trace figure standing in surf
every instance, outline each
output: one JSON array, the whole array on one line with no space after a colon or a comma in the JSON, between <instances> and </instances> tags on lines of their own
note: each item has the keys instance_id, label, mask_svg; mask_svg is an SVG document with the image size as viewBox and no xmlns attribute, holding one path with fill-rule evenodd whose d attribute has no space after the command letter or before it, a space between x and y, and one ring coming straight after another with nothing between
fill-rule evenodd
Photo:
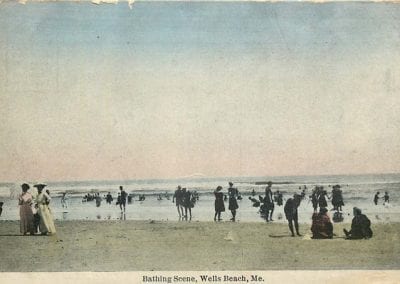
<instances>
[{"instance_id":1,"label":"figure standing in surf","mask_svg":"<svg viewBox=\"0 0 400 284\"><path fill-rule=\"evenodd\" d=\"M230 220L234 222L236 221L236 212L239 207L237 201L238 192L237 188L233 188L233 183L231 182L229 182L228 194L229 200L229 210L231 211L232 217Z\"/></svg>"}]
</instances>

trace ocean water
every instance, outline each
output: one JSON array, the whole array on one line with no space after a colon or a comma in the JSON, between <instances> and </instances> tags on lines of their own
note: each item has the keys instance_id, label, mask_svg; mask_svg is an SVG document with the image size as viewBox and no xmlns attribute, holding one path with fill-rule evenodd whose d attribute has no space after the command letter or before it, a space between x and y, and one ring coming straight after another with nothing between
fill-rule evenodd
<instances>
[{"instance_id":1,"label":"ocean water","mask_svg":"<svg viewBox=\"0 0 400 284\"><path fill-rule=\"evenodd\" d=\"M237 222L266 222L259 213L259 208L253 207L249 198L254 188L257 197L264 194L266 185L257 183L271 180L275 184L271 187L273 192L278 190L283 193L284 201L298 193L306 186L306 196L299 208L299 223L310 223L313 210L309 195L316 184L322 186L330 193L332 189L331 186L337 184L341 185L344 199L343 215L345 224L351 222L352 216L352 207L357 206L374 222L400 222L400 207L398 203L400 199L400 174L383 174L379 175L351 175L317 176L265 177L231 177L215 178L197 177L176 179L108 181L46 182L52 198L50 206L55 218L59 220L116 220L120 219L135 220L170 220L175 221L179 220L176 207L171 198L178 184L192 191L198 191L199 199L192 210L192 221L212 221L214 216L214 198L213 191L220 184L223 188L223 192L227 193L228 182L232 180L244 199L238 201L239 207L237 218ZM2 214L0 220L19 220L17 197L21 190L20 184L6 183L0 183L0 201L4 202ZM124 186L126 193L134 195L133 202L127 205L125 214L121 214L120 208L115 204L120 185ZM96 201L82 202L83 196L88 193L95 193L98 192L103 199L100 207L96 207ZM286 222L283 211L283 206L275 205L274 222ZM62 192L67 192L68 202L68 208L64 209L61 205L61 196ZM226 210L222 215L223 221L229 221L231 215L228 209L228 202L225 203ZM114 199L113 204L106 204L104 197L110 191ZM373 203L374 193L380 191L381 200L377 206ZM390 204L383 204L383 195L386 190L390 196ZM138 194L144 194L146 198L144 201L138 201ZM163 194L163 200L158 200L158 194ZM333 207L328 199L328 210ZM35 195L35 188L30 190ZM169 201L164 195L169 194ZM330 215L334 215L331 210Z\"/></svg>"}]
</instances>

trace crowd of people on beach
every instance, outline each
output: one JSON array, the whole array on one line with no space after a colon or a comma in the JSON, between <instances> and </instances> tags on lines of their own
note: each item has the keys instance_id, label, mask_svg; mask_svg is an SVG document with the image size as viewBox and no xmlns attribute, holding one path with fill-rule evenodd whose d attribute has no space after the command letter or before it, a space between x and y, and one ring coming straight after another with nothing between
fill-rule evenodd
<instances>
[{"instance_id":1,"label":"crowd of people on beach","mask_svg":"<svg viewBox=\"0 0 400 284\"><path fill-rule=\"evenodd\" d=\"M344 204L342 192L340 185L334 185L330 196L322 186L316 186L312 191L310 197L314 211L312 218L311 230L313 239L332 239L334 235L333 230L333 224L328 214L328 208L327 198L332 200L332 204L334 213L334 221L339 222L343 220L341 211ZM265 196L259 195L259 198L249 197L249 200L253 203L253 207L260 207L259 212L262 217L268 222L272 222L275 203L280 207L283 203L283 195L280 191L272 192L272 182L268 181L265 190ZM354 207L353 212L354 217L349 231L344 229L345 239L356 239L371 238L373 234L371 228L371 223L367 216L362 213L361 209ZM288 226L292 237L298 236L302 236L299 231L298 214L298 208L301 202L306 196L306 185L300 193L296 193L291 197L287 199L284 208L285 216L288 222ZM222 186L218 186L214 191L215 201L215 210L214 221L221 221L221 213L225 211L225 208L222 190ZM229 182L228 194L229 198L229 209L232 215L231 221L235 222L236 212L239 207L237 202L237 198L239 191L233 187L233 183ZM385 194L385 202L389 202L388 194ZM251 195L255 196L254 188Z\"/></svg>"},{"instance_id":2,"label":"crowd of people on beach","mask_svg":"<svg viewBox=\"0 0 400 284\"><path fill-rule=\"evenodd\" d=\"M52 213L49 205L51 200L49 190L43 191L45 184L36 184L37 193L34 197L29 191L30 186L25 183L21 185L22 191L18 198L20 209L20 230L23 235L40 233L44 235L56 233ZM335 223L343 221L342 210L344 203L341 185L334 185L330 194L321 186L315 186L309 196L313 209L311 230L313 239L333 239L333 223L328 213L328 204L327 199L331 201L334 213L332 219ZM259 209L260 216L268 222L274 222L273 217L275 206L284 206L283 210L287 221L291 236L300 236L298 217L298 208L306 196L307 187L299 187L299 191L285 201L282 194L279 190L272 192L272 184L269 180L265 189L265 195L255 198L256 193L253 189L249 198L253 206ZM215 210L214 221L222 221L221 215L225 210L225 201L228 201L228 209L231 214L230 221L235 222L239 207L238 200L242 199L240 192L230 181L225 195L222 191L222 186L218 186L214 192L215 200L214 204ZM175 191L172 200L177 209L179 220L192 220L192 210L199 199L199 194L195 191L191 191L179 185ZM353 207L353 218L350 231L344 230L346 239L372 238L371 223L367 216L362 213L361 209ZM126 210L126 204L133 202L134 194L129 194L120 186L116 203L119 207L123 215ZM95 200L97 208L101 206L102 198L98 192L93 194L87 193L82 200L86 202ZM65 211L68 207L68 198L64 191L61 198L61 205ZM114 199L109 191L104 197L107 204L112 204ZM157 200L169 199L169 195L166 191L165 194L158 194ZM382 198L385 204L389 204L389 195L387 191ZM376 206L380 199L378 191L374 196L373 202ZM140 193L138 201L145 201L145 195ZM3 202L0 202L0 216L2 211ZM278 219L283 218L278 215Z\"/></svg>"}]
</instances>

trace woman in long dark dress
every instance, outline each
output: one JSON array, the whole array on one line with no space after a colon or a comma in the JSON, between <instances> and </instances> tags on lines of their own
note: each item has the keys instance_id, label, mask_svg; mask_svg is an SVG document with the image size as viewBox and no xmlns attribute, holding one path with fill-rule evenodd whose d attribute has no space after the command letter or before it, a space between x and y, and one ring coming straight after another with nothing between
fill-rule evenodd
<instances>
[{"instance_id":1,"label":"woman in long dark dress","mask_svg":"<svg viewBox=\"0 0 400 284\"><path fill-rule=\"evenodd\" d=\"M239 207L237 202L238 190L235 188L233 188L233 183L231 182L229 182L228 194L229 198L229 210L231 211L232 215L231 221L233 221L233 223L236 219L236 211Z\"/></svg>"},{"instance_id":2,"label":"woman in long dark dress","mask_svg":"<svg viewBox=\"0 0 400 284\"><path fill-rule=\"evenodd\" d=\"M221 212L224 212L225 210L224 200L224 196L222 192L221 193L222 187L220 186L218 186L214 192L215 198L215 212L214 221L221 221ZM218 220L217 218L218 216Z\"/></svg>"},{"instance_id":3,"label":"woman in long dark dress","mask_svg":"<svg viewBox=\"0 0 400 284\"><path fill-rule=\"evenodd\" d=\"M325 208L327 207L327 203L326 199L327 193L323 188L321 185L318 197L318 204L320 208Z\"/></svg>"}]
</instances>

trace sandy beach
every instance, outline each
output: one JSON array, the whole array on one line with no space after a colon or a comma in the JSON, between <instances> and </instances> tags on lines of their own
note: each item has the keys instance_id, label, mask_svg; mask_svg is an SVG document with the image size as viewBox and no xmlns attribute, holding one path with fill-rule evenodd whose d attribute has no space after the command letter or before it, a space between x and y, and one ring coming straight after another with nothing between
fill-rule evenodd
<instances>
[{"instance_id":1,"label":"sandy beach","mask_svg":"<svg viewBox=\"0 0 400 284\"><path fill-rule=\"evenodd\" d=\"M334 240L308 240L309 225L300 225L300 231L305 237L290 237L288 228L284 224L189 222L129 221L71 221L55 222L58 232L57 236L19 236L19 221L0 221L0 249L1 253L0 268L2 272L55 271L164 271L177 270L181 271L206 270L257 270L372 269L400 269L400 246L398 242L400 230L400 223L380 224L373 225L374 237L369 240L352 241L341 239L343 227L349 224L335 224L334 231L337 236Z\"/></svg>"}]
</instances>

